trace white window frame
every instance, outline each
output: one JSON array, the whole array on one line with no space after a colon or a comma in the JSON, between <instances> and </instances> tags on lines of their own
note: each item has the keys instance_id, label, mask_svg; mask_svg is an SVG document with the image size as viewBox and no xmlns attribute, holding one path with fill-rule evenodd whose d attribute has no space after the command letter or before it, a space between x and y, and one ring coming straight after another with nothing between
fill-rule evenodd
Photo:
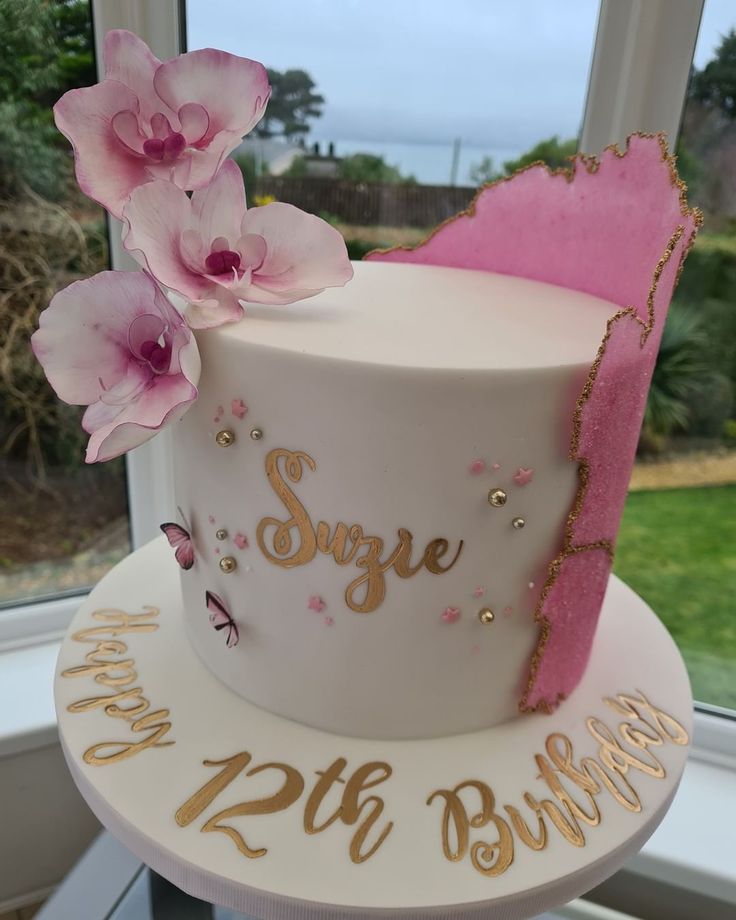
<instances>
[{"instance_id":1,"label":"white window frame","mask_svg":"<svg viewBox=\"0 0 736 920\"><path fill-rule=\"evenodd\" d=\"M581 132L581 150L597 152L610 143L622 145L629 134L636 131L654 132L664 130L674 139L678 134L691 65L705 0L602 0ZM171 518L175 512L171 471L172 464L170 432L164 432L127 456L129 506L133 547L138 547L157 535L160 522ZM105 33L111 28L128 28L142 37L162 60L185 50L185 0L91 0L98 65L101 69L100 47ZM46 641L60 637L79 604L80 594L20 605L0 615L0 648ZM736 768L736 721L730 713L709 707L696 713L696 746L699 757ZM120 244L119 223L110 220L111 267L125 271L137 268Z\"/></svg>"}]
</instances>

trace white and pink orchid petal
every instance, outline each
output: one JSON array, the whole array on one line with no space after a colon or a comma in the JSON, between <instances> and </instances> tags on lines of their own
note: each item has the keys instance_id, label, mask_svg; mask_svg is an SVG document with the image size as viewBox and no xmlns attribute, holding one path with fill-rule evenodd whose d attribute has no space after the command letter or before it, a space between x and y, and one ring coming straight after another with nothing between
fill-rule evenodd
<instances>
[{"instance_id":1,"label":"white and pink orchid petal","mask_svg":"<svg viewBox=\"0 0 736 920\"><path fill-rule=\"evenodd\" d=\"M150 384L152 376L150 369L135 361L130 363L126 376L109 389L102 389L100 397L97 401L88 406L82 418L82 427L87 433L91 433L103 426L111 423L123 410L129 403L139 397Z\"/></svg>"},{"instance_id":2,"label":"white and pink orchid petal","mask_svg":"<svg viewBox=\"0 0 736 920\"><path fill-rule=\"evenodd\" d=\"M185 297L196 300L206 296L211 284L198 273L190 269L181 252L180 241L183 234L191 225L191 203L185 192L170 182L155 181L133 191L123 211L123 245L160 283L177 291Z\"/></svg>"},{"instance_id":3,"label":"white and pink orchid petal","mask_svg":"<svg viewBox=\"0 0 736 920\"><path fill-rule=\"evenodd\" d=\"M208 141L220 131L236 132L240 139L255 126L263 115L270 91L266 70L261 63L213 49L204 49L190 52L163 63L154 74L153 82L157 94L177 113L186 103L198 103L206 109L209 118Z\"/></svg>"},{"instance_id":4,"label":"white and pink orchid petal","mask_svg":"<svg viewBox=\"0 0 736 920\"><path fill-rule=\"evenodd\" d=\"M160 112L155 112L150 119L150 125L153 138L164 139L176 132L170 121L164 113Z\"/></svg>"},{"instance_id":5,"label":"white and pink orchid petal","mask_svg":"<svg viewBox=\"0 0 736 920\"><path fill-rule=\"evenodd\" d=\"M179 109L178 114L181 127L181 131L185 137L188 145L196 145L200 142L204 143L209 130L210 121L206 110L203 105L196 103L187 103Z\"/></svg>"},{"instance_id":6,"label":"white and pink orchid petal","mask_svg":"<svg viewBox=\"0 0 736 920\"><path fill-rule=\"evenodd\" d=\"M164 181L170 182L182 189L191 189L190 177L191 173L193 156L187 151L173 160L165 159L165 151L162 147L162 160L158 162L149 161L147 167L150 177Z\"/></svg>"},{"instance_id":7,"label":"white and pink orchid petal","mask_svg":"<svg viewBox=\"0 0 736 920\"><path fill-rule=\"evenodd\" d=\"M313 295L327 287L342 286L352 278L353 273L343 238L337 230L321 219L288 204L276 202L247 211L241 225L243 235L258 234L267 241L267 253L262 265L253 273L247 300L261 303L282 304Z\"/></svg>"},{"instance_id":8,"label":"white and pink orchid petal","mask_svg":"<svg viewBox=\"0 0 736 920\"><path fill-rule=\"evenodd\" d=\"M112 128L112 119L118 112L138 110L138 100L131 90L116 81L105 81L94 86L67 91L54 106L55 124L73 145L77 180L83 192L101 204L117 217L121 215L123 206L133 188L145 183L150 177L146 170L145 160L133 154L127 145L119 140Z\"/></svg>"},{"instance_id":9,"label":"white and pink orchid petal","mask_svg":"<svg viewBox=\"0 0 736 920\"><path fill-rule=\"evenodd\" d=\"M157 377L139 400L125 407L112 422L101 427L92 433L87 446L86 463L110 460L136 447L150 439L163 427L182 418L197 396L197 388L183 377L162 375Z\"/></svg>"},{"instance_id":10,"label":"white and pink orchid petal","mask_svg":"<svg viewBox=\"0 0 736 920\"><path fill-rule=\"evenodd\" d=\"M155 112L160 112L172 117L173 113L157 96L154 89L154 75L162 62L153 55L146 43L133 33L125 30L112 30L107 32L104 40L103 57L105 65L105 78L124 84L139 98L141 116L147 126Z\"/></svg>"},{"instance_id":11,"label":"white and pink orchid petal","mask_svg":"<svg viewBox=\"0 0 736 920\"><path fill-rule=\"evenodd\" d=\"M194 192L191 199L192 213L198 224L198 232L205 245L218 238L235 241L240 235L240 227L243 214L246 209L245 193L242 172L234 161L227 159L208 187Z\"/></svg>"},{"instance_id":12,"label":"white and pink orchid petal","mask_svg":"<svg viewBox=\"0 0 736 920\"><path fill-rule=\"evenodd\" d=\"M108 271L71 284L55 295L47 309L41 313L38 330L33 334L31 342L34 353L42 365L51 385L61 400L71 404L87 405L96 401L105 388L110 389L127 376L131 359L128 343L128 327L136 316L150 312L157 296L163 297L154 283L148 276L138 273Z\"/></svg>"},{"instance_id":13,"label":"white and pink orchid petal","mask_svg":"<svg viewBox=\"0 0 736 920\"><path fill-rule=\"evenodd\" d=\"M112 129L118 141L132 154L138 156L144 156L143 147L146 137L140 130L137 114L130 110L125 110L116 113L111 120Z\"/></svg>"},{"instance_id":14,"label":"white and pink orchid petal","mask_svg":"<svg viewBox=\"0 0 736 920\"><path fill-rule=\"evenodd\" d=\"M239 134L231 132L220 132L201 149L191 148L186 152L190 169L187 188L192 189L201 189L206 187L227 162L227 155L238 146L242 139Z\"/></svg>"},{"instance_id":15,"label":"white and pink orchid petal","mask_svg":"<svg viewBox=\"0 0 736 920\"><path fill-rule=\"evenodd\" d=\"M238 298L221 286L217 290L217 299L212 298L192 301L188 304L185 313L185 317L188 324L192 329L204 329L213 328L225 324L237 322L244 316L244 310Z\"/></svg>"},{"instance_id":16,"label":"white and pink orchid petal","mask_svg":"<svg viewBox=\"0 0 736 920\"><path fill-rule=\"evenodd\" d=\"M242 262L242 266L250 269L254 272L258 270L263 263L266 257L268 247L266 241L262 235L253 233L249 233L240 237L237 242L235 247L241 256Z\"/></svg>"},{"instance_id":17,"label":"white and pink orchid petal","mask_svg":"<svg viewBox=\"0 0 736 920\"><path fill-rule=\"evenodd\" d=\"M196 273L200 273L204 272L205 264L205 260L208 253L202 240L198 232L193 229L187 229L181 234L180 241L180 254L187 268Z\"/></svg>"}]
</instances>

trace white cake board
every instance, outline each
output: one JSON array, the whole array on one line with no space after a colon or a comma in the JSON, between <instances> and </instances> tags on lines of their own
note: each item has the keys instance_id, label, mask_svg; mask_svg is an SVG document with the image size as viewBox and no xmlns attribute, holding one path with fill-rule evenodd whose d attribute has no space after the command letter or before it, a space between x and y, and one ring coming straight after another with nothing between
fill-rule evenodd
<instances>
[{"instance_id":1,"label":"white cake board","mask_svg":"<svg viewBox=\"0 0 736 920\"><path fill-rule=\"evenodd\" d=\"M270 714L235 696L203 666L184 634L177 573L163 537L131 555L104 578L79 610L61 649L55 688L61 740L70 769L85 799L102 823L149 866L190 894L260 918L480 918L528 918L574 898L609 876L643 845L667 812L684 768L692 722L691 692L682 659L664 627L642 600L616 578L611 579L587 672L577 691L552 715L524 716L488 730L446 738L405 742L358 739L321 732ZM590 819L579 821L578 846L571 843L545 811L546 844L537 850L523 842L505 805L518 809L536 836L540 825L524 794L565 807L542 777L536 755L545 755L545 740L555 732L569 739L576 769L586 756L605 764L617 792L601 786L589 795L568 777L552 772ZM373 804L369 801L353 825L339 817L318 833L306 833L309 798L320 775L338 758L345 758L344 780L369 761L390 764L391 776L359 795L359 804L372 795L383 801L383 811L355 856L369 850L389 821L394 825L377 850L363 862L351 860L350 843ZM449 790L470 779L492 788L504 843L502 851L480 852L480 866L509 864L494 875L483 874L471 861L476 842L498 843L498 824L469 825L467 847L457 860L443 853L444 798L426 803L436 790ZM196 798L178 824L174 816L196 792L223 772L224 766L204 766L203 760L220 761L247 750L253 759L209 804ZM250 808L248 816L214 816L238 804L274 796L289 775L294 796L303 778L304 790L283 810ZM621 694L646 699L677 722L639 708L650 724L603 701ZM328 822L348 785L338 781L312 817L311 828ZM140 706L138 718L160 711L137 729L102 698L129 691L118 707ZM117 611L141 614L145 607L159 608L140 623L154 628L113 633L109 627L124 623ZM480 811L480 791L468 787L461 793L469 819ZM248 857L236 845L237 833L252 850L266 849L264 856ZM455 824L450 820L447 847L456 856ZM203 832L206 822L230 826L231 832ZM129 748L150 738L160 724L159 744ZM278 761L290 769L269 768L247 776L248 771ZM95 756L121 755L104 764L86 763ZM600 781L601 771L589 762L593 778ZM105 663L128 661L116 670ZM649 736L627 732L626 724Z\"/></svg>"}]
</instances>

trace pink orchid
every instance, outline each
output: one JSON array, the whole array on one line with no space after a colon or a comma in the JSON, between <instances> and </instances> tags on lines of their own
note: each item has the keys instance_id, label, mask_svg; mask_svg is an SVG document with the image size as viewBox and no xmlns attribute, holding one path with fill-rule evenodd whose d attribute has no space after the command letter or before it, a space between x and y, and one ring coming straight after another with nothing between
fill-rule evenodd
<instances>
[{"instance_id":1,"label":"pink orchid","mask_svg":"<svg viewBox=\"0 0 736 920\"><path fill-rule=\"evenodd\" d=\"M90 436L86 457L87 463L112 459L152 438L160 428L181 418L196 397L201 364L196 342L189 328L152 279L142 272L102 272L88 279L75 282L56 294L41 316L39 329L32 335L32 347L58 397L67 403L88 406L81 423Z\"/></svg>"},{"instance_id":2,"label":"pink orchid","mask_svg":"<svg viewBox=\"0 0 736 920\"><path fill-rule=\"evenodd\" d=\"M161 63L151 52L147 45L131 32L117 29L106 34L104 45L105 78L94 86L70 90L54 106L56 125L74 146L77 179L83 191L119 218L131 190L155 178L171 180L184 189L202 188L212 179L224 159L263 116L270 92L266 70L260 63L213 49L196 50Z\"/></svg>"},{"instance_id":3,"label":"pink orchid","mask_svg":"<svg viewBox=\"0 0 736 920\"><path fill-rule=\"evenodd\" d=\"M187 320L192 328L206 328L240 320L244 313L241 301L269 304L285 304L317 294L327 287L344 285L354 275L341 234L323 220L285 203L273 203L247 210L241 170L228 159L208 187L194 193L191 198L171 182L157 181L135 190L124 209L124 247L161 283L189 300Z\"/></svg>"}]
</instances>

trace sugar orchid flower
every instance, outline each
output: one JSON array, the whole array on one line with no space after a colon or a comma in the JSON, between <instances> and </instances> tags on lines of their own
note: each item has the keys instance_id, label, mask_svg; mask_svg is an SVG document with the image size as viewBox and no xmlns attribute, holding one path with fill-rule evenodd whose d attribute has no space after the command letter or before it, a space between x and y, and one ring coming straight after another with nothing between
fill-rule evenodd
<instances>
[{"instance_id":1,"label":"sugar orchid flower","mask_svg":"<svg viewBox=\"0 0 736 920\"><path fill-rule=\"evenodd\" d=\"M88 279L77 281L56 294L40 318L40 327L32 337L32 347L58 397L67 403L88 406L81 424L90 436L86 456L87 463L109 460L147 441L166 425L181 418L196 397L201 364L194 335L154 281L143 272L102 272Z\"/></svg>"},{"instance_id":2,"label":"sugar orchid flower","mask_svg":"<svg viewBox=\"0 0 736 920\"><path fill-rule=\"evenodd\" d=\"M74 146L77 179L83 191L119 218L128 195L140 185L156 178L170 180L183 189L194 190L208 184L226 156L262 118L270 92L266 70L260 63L213 49L196 50L161 63L143 41L129 31L114 30L107 33L104 45L105 78L94 86L68 91L54 106L56 125Z\"/></svg>"},{"instance_id":3,"label":"sugar orchid flower","mask_svg":"<svg viewBox=\"0 0 736 920\"><path fill-rule=\"evenodd\" d=\"M186 317L192 328L205 328L239 320L245 314L241 301L265 304L285 304L314 295L327 287L342 286L354 275L341 234L326 222L285 203L273 203L247 210L242 175L237 165L228 159L208 187L194 193L190 198L172 182L156 181L134 191L123 212L125 248L161 283L189 300Z\"/></svg>"}]
</instances>

